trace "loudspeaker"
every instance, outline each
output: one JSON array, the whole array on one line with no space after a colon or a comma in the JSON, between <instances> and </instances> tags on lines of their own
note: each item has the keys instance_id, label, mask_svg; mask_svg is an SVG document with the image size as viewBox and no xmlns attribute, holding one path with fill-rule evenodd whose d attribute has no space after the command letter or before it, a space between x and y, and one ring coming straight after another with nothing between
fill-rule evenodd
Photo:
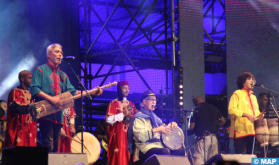
<instances>
[{"instance_id":1,"label":"loudspeaker","mask_svg":"<svg viewBox=\"0 0 279 165\"><path fill-rule=\"evenodd\" d=\"M162 155L154 155L156 154L153 155L144 162L143 165L190 165L190 163L187 157L183 156L178 156Z\"/></svg>"},{"instance_id":2,"label":"loudspeaker","mask_svg":"<svg viewBox=\"0 0 279 165\"><path fill-rule=\"evenodd\" d=\"M53 154L49 154L48 157L48 165L66 165L64 164L71 165L88 165L88 161L87 156L85 153L71 153L67 154L63 153L57 153Z\"/></svg>"},{"instance_id":3,"label":"loudspeaker","mask_svg":"<svg viewBox=\"0 0 279 165\"><path fill-rule=\"evenodd\" d=\"M7 148L3 148L2 155L2 165L48 165L48 149L44 147L9 147Z\"/></svg>"},{"instance_id":4,"label":"loudspeaker","mask_svg":"<svg viewBox=\"0 0 279 165\"><path fill-rule=\"evenodd\" d=\"M223 161L235 161L239 163L241 165L247 165L251 164L252 158L257 158L257 156L256 155L244 154L218 154L214 156L209 159L206 163L207 164L218 163L216 162Z\"/></svg>"}]
</instances>

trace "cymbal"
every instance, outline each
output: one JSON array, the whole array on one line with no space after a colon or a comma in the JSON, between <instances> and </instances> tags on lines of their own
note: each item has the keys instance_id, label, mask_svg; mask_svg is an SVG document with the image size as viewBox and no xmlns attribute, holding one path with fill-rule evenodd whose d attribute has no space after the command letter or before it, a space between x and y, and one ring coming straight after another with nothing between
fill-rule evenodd
<instances>
[{"instance_id":1,"label":"cymbal","mask_svg":"<svg viewBox=\"0 0 279 165\"><path fill-rule=\"evenodd\" d=\"M5 115L5 111L1 106L0 108L0 118L4 116Z\"/></svg>"}]
</instances>

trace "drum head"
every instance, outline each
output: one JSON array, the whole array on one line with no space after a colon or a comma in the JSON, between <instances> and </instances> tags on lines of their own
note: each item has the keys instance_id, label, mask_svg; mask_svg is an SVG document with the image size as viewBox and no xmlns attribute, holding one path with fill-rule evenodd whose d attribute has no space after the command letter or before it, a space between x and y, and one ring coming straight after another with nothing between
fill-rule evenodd
<instances>
[{"instance_id":1,"label":"drum head","mask_svg":"<svg viewBox=\"0 0 279 165\"><path fill-rule=\"evenodd\" d=\"M83 148L85 154L86 152L88 160L88 164L92 164L97 161L100 155L100 153L101 149L100 144L98 140L95 136L88 132L83 132L84 143L84 147ZM72 153L82 153L81 150L81 133L82 132L78 133L72 138L71 145L71 149Z\"/></svg>"},{"instance_id":2,"label":"drum head","mask_svg":"<svg viewBox=\"0 0 279 165\"><path fill-rule=\"evenodd\" d=\"M178 127L174 129L171 133L167 135L168 134L162 134L162 138L163 144L167 147L172 150L176 150L182 147L182 143L184 143L184 134L181 128Z\"/></svg>"}]
</instances>

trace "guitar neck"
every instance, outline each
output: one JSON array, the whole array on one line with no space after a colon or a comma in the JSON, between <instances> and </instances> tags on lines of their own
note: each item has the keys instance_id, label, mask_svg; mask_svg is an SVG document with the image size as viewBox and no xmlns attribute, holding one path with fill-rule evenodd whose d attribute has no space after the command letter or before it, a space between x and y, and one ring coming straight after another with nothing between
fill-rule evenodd
<instances>
[{"instance_id":1,"label":"guitar neck","mask_svg":"<svg viewBox=\"0 0 279 165\"><path fill-rule=\"evenodd\" d=\"M117 85L117 82L112 82L114 83L110 83L99 88L103 89L108 88L112 86ZM77 99L88 95L87 94L84 90L82 96L81 94L75 95L71 98L76 99ZM89 95L91 95L97 92L98 92L99 89L97 88L93 88L95 89L89 90L87 91Z\"/></svg>"}]
</instances>

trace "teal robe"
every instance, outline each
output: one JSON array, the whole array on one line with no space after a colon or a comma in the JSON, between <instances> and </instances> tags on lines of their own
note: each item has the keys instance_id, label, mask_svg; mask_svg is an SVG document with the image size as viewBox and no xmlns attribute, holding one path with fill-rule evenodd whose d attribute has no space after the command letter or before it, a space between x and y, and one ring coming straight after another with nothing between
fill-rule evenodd
<instances>
[{"instance_id":1,"label":"teal robe","mask_svg":"<svg viewBox=\"0 0 279 165\"><path fill-rule=\"evenodd\" d=\"M51 96L55 96L69 91L73 96L77 91L71 84L68 77L64 72L59 70L59 68L55 69L53 65L52 64L48 62L47 64L37 67L33 74L32 81L30 88L30 91L36 102L43 100L42 98L38 97L35 95L42 91L47 94ZM63 110L58 112L44 117L39 119L38 122L40 122L43 120L50 120L56 123L57 124L63 124ZM61 78L59 77L62 77L62 81ZM60 75L61 72L61 76Z\"/></svg>"}]
</instances>

